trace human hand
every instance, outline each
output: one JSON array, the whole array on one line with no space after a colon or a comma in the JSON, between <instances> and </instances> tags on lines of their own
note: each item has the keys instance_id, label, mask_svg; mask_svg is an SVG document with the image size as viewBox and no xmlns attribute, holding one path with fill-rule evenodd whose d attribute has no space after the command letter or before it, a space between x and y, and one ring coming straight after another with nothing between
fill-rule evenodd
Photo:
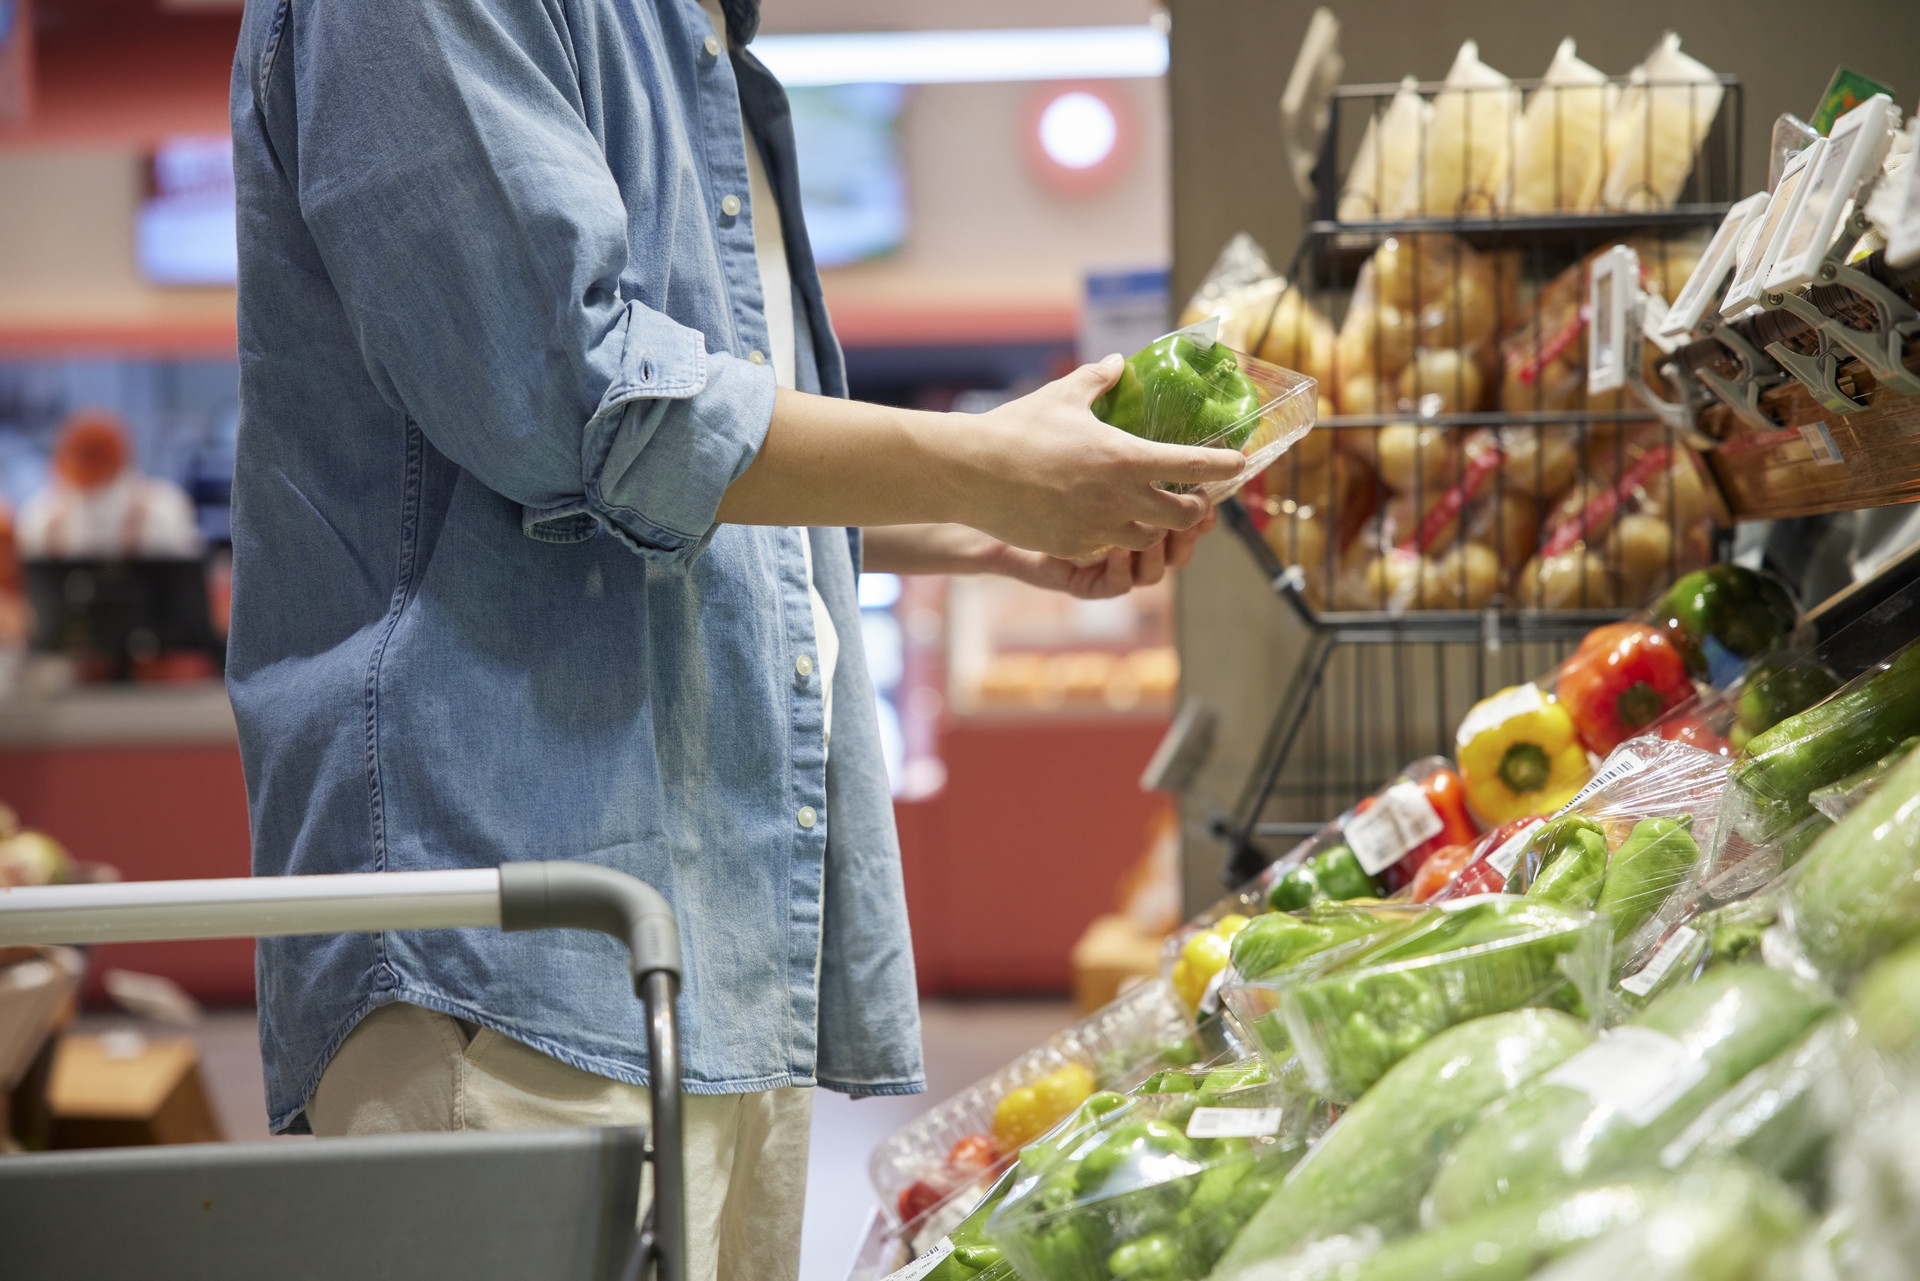
<instances>
[{"instance_id":1,"label":"human hand","mask_svg":"<svg viewBox=\"0 0 1920 1281\"><path fill-rule=\"evenodd\" d=\"M1200 522L1185 530L1171 532L1143 551L1110 548L1104 556L1068 560L1017 548L1000 541L985 561L989 570L1028 584L1086 599L1098 599L1123 595L1135 588L1155 585L1168 571L1190 563L1197 540L1214 527L1218 513L1210 508Z\"/></svg>"},{"instance_id":2,"label":"human hand","mask_svg":"<svg viewBox=\"0 0 1920 1281\"><path fill-rule=\"evenodd\" d=\"M1019 549L1063 560L1083 558L1107 548L1115 549L1100 566L1072 567L1073 573L1032 559L1020 560L1022 577L1050 579L1041 584L1111 596L1141 580L1158 581L1171 553L1179 564L1191 555L1191 539L1177 547L1166 547L1168 531L1189 532L1211 517L1211 504L1199 494L1178 494L1156 487L1155 481L1191 484L1237 477L1246 460L1236 451L1151 443L1101 423L1090 411L1091 404L1120 376L1122 358L1111 356L982 415L954 415L936 448L950 459L960 504L952 517ZM1123 584L1119 554L1135 552L1148 558L1140 563L1127 559Z\"/></svg>"}]
</instances>

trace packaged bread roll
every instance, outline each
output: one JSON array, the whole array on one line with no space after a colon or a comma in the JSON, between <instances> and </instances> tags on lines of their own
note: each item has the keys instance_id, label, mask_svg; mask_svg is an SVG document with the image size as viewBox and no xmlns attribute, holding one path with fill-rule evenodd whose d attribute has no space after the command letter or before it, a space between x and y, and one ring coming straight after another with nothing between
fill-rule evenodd
<instances>
[{"instance_id":1,"label":"packaged bread roll","mask_svg":"<svg viewBox=\"0 0 1920 1281\"><path fill-rule=\"evenodd\" d=\"M1642 211L1667 209L1676 202L1694 166L1695 157L1721 105L1723 89L1713 71L1681 51L1678 34L1668 31L1643 65L1644 82L1624 96L1602 192L1602 205L1609 210Z\"/></svg>"},{"instance_id":2,"label":"packaged bread roll","mask_svg":"<svg viewBox=\"0 0 1920 1281\"><path fill-rule=\"evenodd\" d=\"M1575 56L1575 42L1570 38L1562 40L1539 88L1533 93L1522 115L1514 156L1511 209L1523 213L1590 210L1596 206L1605 172L1605 125L1612 112L1614 92L1603 73Z\"/></svg>"},{"instance_id":3,"label":"packaged bread roll","mask_svg":"<svg viewBox=\"0 0 1920 1281\"><path fill-rule=\"evenodd\" d=\"M1503 188L1508 176L1518 95L1508 78L1480 60L1476 42L1469 40L1461 46L1441 92L1435 98L1426 140L1399 202L1401 215L1452 216L1492 212L1504 205Z\"/></svg>"},{"instance_id":4,"label":"packaged bread roll","mask_svg":"<svg viewBox=\"0 0 1920 1281\"><path fill-rule=\"evenodd\" d=\"M1418 156L1432 110L1417 90L1417 79L1406 76L1385 110L1370 119L1337 207L1337 218L1343 222L1376 220L1387 216L1404 188Z\"/></svg>"}]
</instances>

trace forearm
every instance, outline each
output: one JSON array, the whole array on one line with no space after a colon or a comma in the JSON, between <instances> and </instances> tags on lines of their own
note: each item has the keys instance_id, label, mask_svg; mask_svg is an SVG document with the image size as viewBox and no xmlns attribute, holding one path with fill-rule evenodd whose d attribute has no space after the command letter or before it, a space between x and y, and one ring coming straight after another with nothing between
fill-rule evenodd
<instances>
[{"instance_id":1,"label":"forearm","mask_svg":"<svg viewBox=\"0 0 1920 1281\"><path fill-rule=\"evenodd\" d=\"M718 509L719 521L740 524L824 526L884 526L954 520L965 508L956 463L955 416L824 397L782 389L776 395L771 425L751 466L727 490Z\"/></svg>"},{"instance_id":2,"label":"forearm","mask_svg":"<svg viewBox=\"0 0 1920 1281\"><path fill-rule=\"evenodd\" d=\"M1003 542L964 525L945 523L869 527L863 531L863 568L869 571L900 574L967 574L1003 571L1007 548Z\"/></svg>"}]
</instances>

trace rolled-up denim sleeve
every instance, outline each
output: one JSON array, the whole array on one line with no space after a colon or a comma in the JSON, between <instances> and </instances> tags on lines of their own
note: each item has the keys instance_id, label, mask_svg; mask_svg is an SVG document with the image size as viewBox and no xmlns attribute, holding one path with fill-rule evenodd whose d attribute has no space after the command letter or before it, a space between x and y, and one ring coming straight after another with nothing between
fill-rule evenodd
<instances>
[{"instance_id":1,"label":"rolled-up denim sleeve","mask_svg":"<svg viewBox=\"0 0 1920 1281\"><path fill-rule=\"evenodd\" d=\"M302 210L375 382L438 450L521 509L528 536L570 542L606 528L644 556L683 560L709 537L723 492L750 464L772 418L773 370L707 349L705 337L630 296L627 210L583 109L569 38L555 7L516 0L438 0L425 4L370 0L327 0L282 11L296 27L290 66L267 65L262 76L293 74L297 121L267 121L270 136L292 139L279 159L291 172Z\"/></svg>"}]
</instances>

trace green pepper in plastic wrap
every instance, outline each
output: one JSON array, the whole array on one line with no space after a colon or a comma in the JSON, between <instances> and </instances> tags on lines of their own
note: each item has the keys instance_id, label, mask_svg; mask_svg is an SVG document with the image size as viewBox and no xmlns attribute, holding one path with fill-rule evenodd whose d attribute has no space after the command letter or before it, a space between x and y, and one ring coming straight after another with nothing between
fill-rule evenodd
<instances>
[{"instance_id":1,"label":"green pepper in plastic wrap","mask_svg":"<svg viewBox=\"0 0 1920 1281\"><path fill-rule=\"evenodd\" d=\"M1679 578L1650 611L1656 624L1667 628L1695 675L1711 677L1716 685L1725 685L1749 660L1786 645L1796 624L1799 612L1788 590L1774 577L1733 564L1719 564L1691 572Z\"/></svg>"},{"instance_id":2,"label":"green pepper in plastic wrap","mask_svg":"<svg viewBox=\"0 0 1920 1281\"><path fill-rule=\"evenodd\" d=\"M1242 371L1232 350L1220 343L1203 344L1183 331L1162 337L1128 358L1117 383L1093 403L1092 412L1104 423L1156 442L1190 445L1208 444L1237 449L1246 442L1258 421L1262 407L1260 391Z\"/></svg>"},{"instance_id":3,"label":"green pepper in plastic wrap","mask_svg":"<svg viewBox=\"0 0 1920 1281\"><path fill-rule=\"evenodd\" d=\"M1518 1196L1572 1185L1653 1163L1664 1146L1734 1083L1784 1049L1835 1008L1831 996L1816 985L1765 967L1736 965L1702 977L1695 985L1668 992L1629 1024L1487 1109L1448 1150L1428 1193L1427 1213L1433 1222L1457 1223Z\"/></svg>"},{"instance_id":4,"label":"green pepper in plastic wrap","mask_svg":"<svg viewBox=\"0 0 1920 1281\"><path fill-rule=\"evenodd\" d=\"M1522 856L1530 863L1537 857L1541 867L1524 893L1526 898L1572 908L1589 909L1597 902L1608 868L1608 847L1601 825L1581 816L1567 815L1544 824L1531 838Z\"/></svg>"},{"instance_id":5,"label":"green pepper in plastic wrap","mask_svg":"<svg viewBox=\"0 0 1920 1281\"><path fill-rule=\"evenodd\" d=\"M1347 908L1333 911L1317 911L1299 915L1288 912L1274 912L1257 917L1234 938L1231 951L1231 963L1242 978L1256 980L1271 976L1313 955L1347 942L1389 929L1394 922L1362 909Z\"/></svg>"},{"instance_id":6,"label":"green pepper in plastic wrap","mask_svg":"<svg viewBox=\"0 0 1920 1281\"><path fill-rule=\"evenodd\" d=\"M1503 895L1448 901L1429 910L1415 925L1293 984L1280 994L1280 1011L1315 1092L1339 1103L1354 1100L1395 1063L1441 1030L1473 1018L1530 1005L1549 1006L1587 1016L1597 1012L1607 976L1610 936L1605 920L1596 914Z\"/></svg>"},{"instance_id":7,"label":"green pepper in plastic wrap","mask_svg":"<svg viewBox=\"0 0 1920 1281\"><path fill-rule=\"evenodd\" d=\"M1366 872L1351 848L1341 844L1332 846L1290 870L1275 883L1269 893L1269 906L1276 912L1296 912L1316 901L1380 897L1380 882Z\"/></svg>"},{"instance_id":8,"label":"green pepper in plastic wrap","mask_svg":"<svg viewBox=\"0 0 1920 1281\"><path fill-rule=\"evenodd\" d=\"M1920 751L1914 751L1886 778L1876 791L1821 837L1798 867L1786 894L1786 913L1803 954L1822 972L1843 979L1852 977L1882 955L1920 935ZM1920 646L1907 652L1920 655Z\"/></svg>"},{"instance_id":9,"label":"green pepper in plastic wrap","mask_svg":"<svg viewBox=\"0 0 1920 1281\"><path fill-rule=\"evenodd\" d=\"M1653 817L1641 820L1611 858L1596 907L1611 918L1615 943L1623 943L1663 907L1700 860L1700 851L1690 834L1693 817L1685 814L1679 818Z\"/></svg>"},{"instance_id":10,"label":"green pepper in plastic wrap","mask_svg":"<svg viewBox=\"0 0 1920 1281\"><path fill-rule=\"evenodd\" d=\"M1262 1276L1264 1263L1290 1254L1312 1241L1372 1226L1391 1238L1414 1227L1418 1202L1448 1142L1487 1104L1549 1070L1593 1042L1593 1033L1581 1022L1554 1010L1521 1010L1472 1021L1444 1031L1397 1064L1335 1123L1240 1231L1214 1270L1215 1281L1228 1281L1246 1272Z\"/></svg>"}]
</instances>

